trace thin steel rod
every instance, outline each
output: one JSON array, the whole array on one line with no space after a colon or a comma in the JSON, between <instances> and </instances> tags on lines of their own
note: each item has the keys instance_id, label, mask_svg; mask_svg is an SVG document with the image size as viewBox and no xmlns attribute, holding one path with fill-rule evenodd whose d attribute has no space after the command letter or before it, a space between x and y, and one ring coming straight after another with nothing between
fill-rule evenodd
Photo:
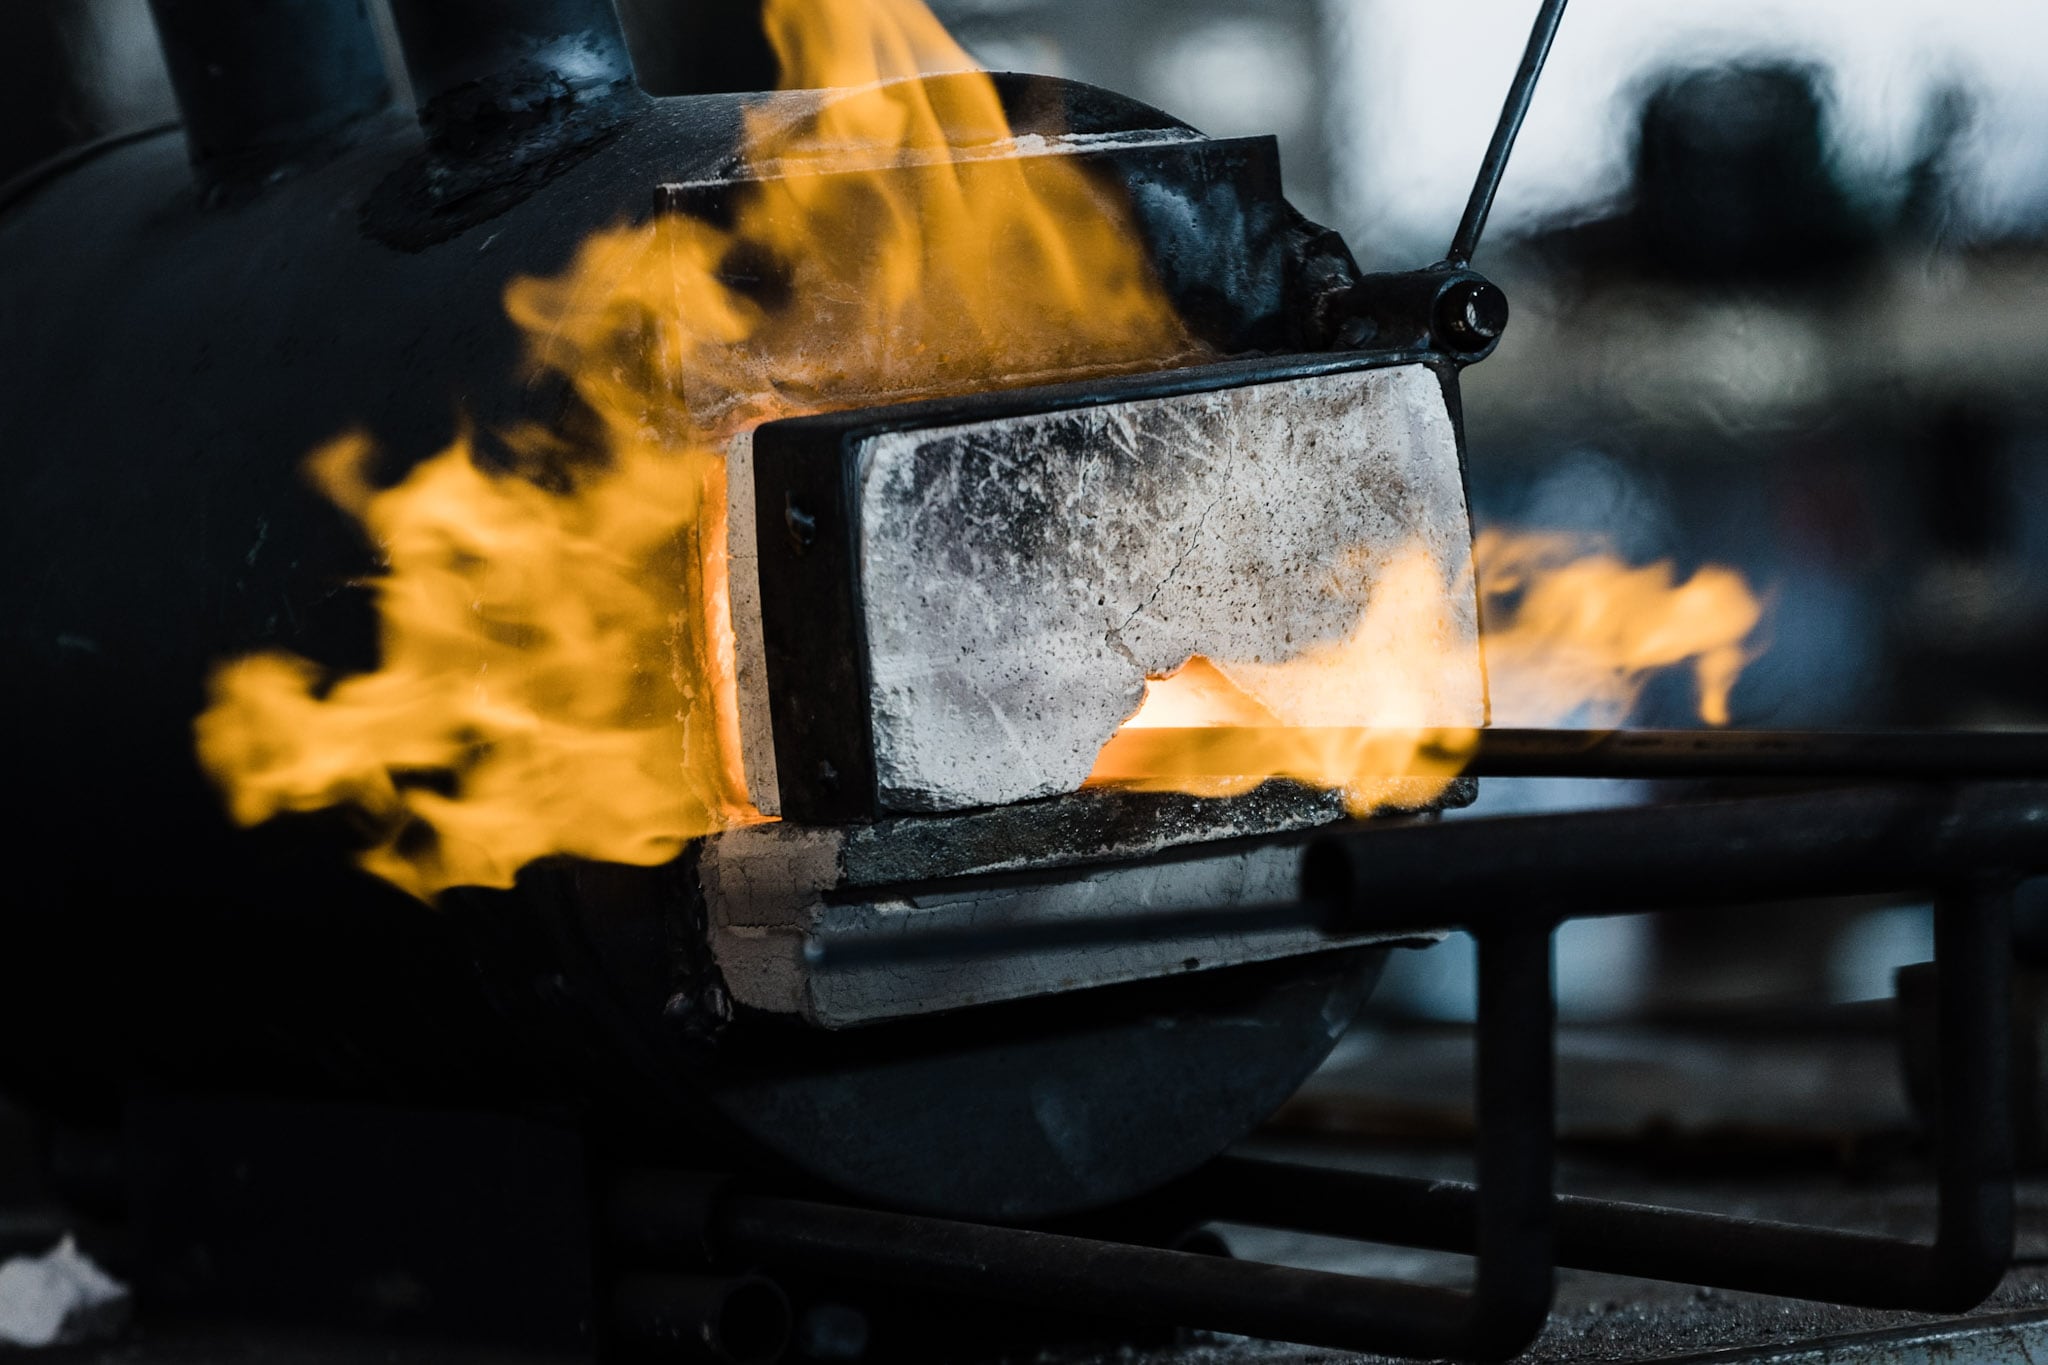
<instances>
[{"instance_id":1,"label":"thin steel rod","mask_svg":"<svg viewBox=\"0 0 2048 1365\"><path fill-rule=\"evenodd\" d=\"M923 1216L757 1196L736 1196L725 1204L717 1228L720 1244L736 1257L776 1267L1072 1312L1182 1325L1333 1348L1425 1357L1513 1353L1471 1351L1472 1299L1456 1290L1254 1263L1037 1231L981 1225Z\"/></svg>"},{"instance_id":2,"label":"thin steel rod","mask_svg":"<svg viewBox=\"0 0 2048 1365\"><path fill-rule=\"evenodd\" d=\"M1407 772L1457 772L1477 777L1918 779L1947 780L2048 777L2048 731L1991 732L1678 730L1558 730L1503 727L1423 736ZM1128 728L1113 738L1097 762L1098 779L1133 780L1167 773L1199 777L1230 777L1272 771L1288 754L1371 755L1388 752L1385 733L1360 727L1216 727ZM1356 776L1403 776L1407 773L1366 770Z\"/></svg>"},{"instance_id":3,"label":"thin steel rod","mask_svg":"<svg viewBox=\"0 0 2048 1365\"><path fill-rule=\"evenodd\" d=\"M838 969L884 962L903 963L1129 944L1133 942L1165 942L1324 927L1329 917L1322 907L1304 902L1250 906L1239 905L990 924L953 924L927 927L909 926L814 936L805 945L805 961L813 967Z\"/></svg>"},{"instance_id":4,"label":"thin steel rod","mask_svg":"<svg viewBox=\"0 0 2048 1365\"><path fill-rule=\"evenodd\" d=\"M1450 248L1446 263L1455 267L1470 266L1516 140L1531 103L1546 60L1565 11L1566 0L1543 0L1531 33Z\"/></svg>"},{"instance_id":5,"label":"thin steel rod","mask_svg":"<svg viewBox=\"0 0 2048 1365\"><path fill-rule=\"evenodd\" d=\"M1745 777L1954 781L2014 778L2048 779L2048 731L1960 731L1558 730L1503 728L1482 730L1472 772L1481 776L1522 776L1660 778Z\"/></svg>"},{"instance_id":6,"label":"thin steel rod","mask_svg":"<svg viewBox=\"0 0 2048 1365\"><path fill-rule=\"evenodd\" d=\"M1847 895L1936 890L1960 877L2048 870L2048 783L1979 783L1952 787L1928 785L1872 786L1739 799L1667 803L1620 809L1377 828L1369 825L1326 835L1311 843L1303 863L1303 898L1329 908L1332 926L1353 932L1399 932L1431 927L1471 927L1536 915L1578 917Z\"/></svg>"},{"instance_id":7,"label":"thin steel rod","mask_svg":"<svg viewBox=\"0 0 2048 1365\"><path fill-rule=\"evenodd\" d=\"M1289 903L1132 912L1017 923L918 928L911 926L820 936L806 945L809 962L824 968L1278 931L1313 926L1335 934L1416 933L1449 928L1820 896L1927 890L1979 873L2048 871L2048 783L1980 783L1954 787L1923 785L1880 786L1546 815L1360 826L1316 838L1303 860L1303 898Z\"/></svg>"}]
</instances>

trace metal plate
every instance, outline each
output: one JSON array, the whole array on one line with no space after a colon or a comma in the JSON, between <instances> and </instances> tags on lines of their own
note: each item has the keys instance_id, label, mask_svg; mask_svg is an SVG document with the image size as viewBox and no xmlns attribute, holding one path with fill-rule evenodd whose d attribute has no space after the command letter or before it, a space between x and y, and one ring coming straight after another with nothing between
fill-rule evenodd
<instances>
[{"instance_id":1,"label":"metal plate","mask_svg":"<svg viewBox=\"0 0 2048 1365\"><path fill-rule=\"evenodd\" d=\"M1324 358L1257 361L766 424L755 434L750 459L735 462L735 497L753 503L762 661L782 814L832 824L892 812L969 810L1075 790L1103 745L1142 699L1146 676L1168 673L1193 654L1266 663L1348 636L1358 620L1358 585L1396 554L1419 549L1451 579L1468 563L1470 529L1449 371L1426 363ZM1441 679L1431 724L1481 724L1485 698L1476 648L1469 668ZM1447 602L1434 633L1467 645L1477 640L1476 608L1469 596Z\"/></svg>"}]
</instances>

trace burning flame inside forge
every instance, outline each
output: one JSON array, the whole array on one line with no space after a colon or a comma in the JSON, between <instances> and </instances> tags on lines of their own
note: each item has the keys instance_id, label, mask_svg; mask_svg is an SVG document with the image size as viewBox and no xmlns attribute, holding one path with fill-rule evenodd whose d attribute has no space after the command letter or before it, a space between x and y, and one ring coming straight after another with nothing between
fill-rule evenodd
<instances>
[{"instance_id":1,"label":"burning flame inside forge","mask_svg":"<svg viewBox=\"0 0 2048 1365\"><path fill-rule=\"evenodd\" d=\"M522 865L556 854L650 866L673 858L691 839L790 810L792 733L763 734L779 632L802 637L803 621L777 618L737 524L772 452L735 439L775 419L1109 375L1154 374L1216 358L1174 312L1127 212L1071 159L1014 139L992 84L916 0L770 0L764 9L788 88L829 91L801 118L763 104L744 127L745 175L708 214L672 213L593 235L563 276L513 281L505 297L537 375L561 375L581 401L577 422L500 433L519 467L488 471L461 441L386 488L371 483L372 440L351 434L312 456L309 475L378 545L382 665L373 673L332 678L296 656L271 652L222 664L196 728L199 754L239 822L345 806L367 824L363 867L425 899L455 885L509 886ZM1000 585L1038 596L1049 637L1083 630L1110 682L1090 687L1014 660L1031 643L991 617L985 655L970 644L937 688L933 649L960 649L974 576L926 592L938 616L901 615L893 655L879 636L861 719L877 744L899 737L897 786L879 779L883 811L951 809L1071 791L1089 780L1226 795L1278 775L1345 790L1352 809L1427 803L1457 771L1487 710L1455 443L1434 374L1416 366L1313 375L1289 397L1398 417L1372 478L1327 487L1339 460L1285 433L1332 432L1245 387L1192 401L1234 407L1225 445L1190 463L1163 528L1108 540L1099 600L1066 602L1026 576ZM1758 610L1738 579L1712 574L1675 587L1668 575L1481 540L1479 593L1498 604L1489 563L1546 573L1512 588L1521 605L1486 642L1496 712L1515 711L1525 678L1541 677L1544 719L1593 710L1616 720L1649 667L1699 660L1705 713L1715 720ZM1006 761L1002 735L1045 722L1046 694L1079 707L1050 757ZM985 720L994 739L918 767L918 747ZM910 533L889 545L871 537L865 567L897 552L907 576L935 564ZM1257 763L1189 738L1191 729L1262 737ZM1010 495L1034 495L1040 470L988 469Z\"/></svg>"},{"instance_id":2,"label":"burning flame inside forge","mask_svg":"<svg viewBox=\"0 0 2048 1365\"><path fill-rule=\"evenodd\" d=\"M1409 549L1381 571L1350 638L1315 647L1280 665L1238 665L1229 677L1201 656L1173 675L1148 681L1144 703L1100 753L1091 782L1223 796L1240 794L1277 775L1344 791L1353 811L1429 800L1467 764L1478 743L1477 729L1427 724L1429 686L1467 667L1462 650L1433 629L1440 583L1424 553ZM1738 573L1713 565L1678 583L1670 563L1631 567L1589 537L1487 530L1472 548L1493 722L1528 727L1611 727L1625 722L1654 672L1691 663L1701 720L1727 724L1729 695L1748 656L1743 643L1761 620L1761 605ZM1368 721L1263 704L1262 685L1318 677L1342 678L1347 711ZM1470 595L1462 582L1452 597Z\"/></svg>"}]
</instances>

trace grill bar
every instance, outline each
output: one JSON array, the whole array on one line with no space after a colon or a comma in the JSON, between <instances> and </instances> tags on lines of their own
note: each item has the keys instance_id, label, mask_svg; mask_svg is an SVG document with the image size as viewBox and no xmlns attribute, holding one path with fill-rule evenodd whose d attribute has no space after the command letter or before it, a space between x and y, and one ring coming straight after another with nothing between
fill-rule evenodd
<instances>
[{"instance_id":1,"label":"grill bar","mask_svg":"<svg viewBox=\"0 0 2048 1365\"><path fill-rule=\"evenodd\" d=\"M1456 772L1478 777L1558 777L1636 779L1748 778L1973 780L2036 777L2048 772L2048 731L1999 732L1638 730L1564 730L1503 727L1439 733L1423 738L1411 772ZM1273 754L1308 751L1341 755L1383 752L1385 734L1366 728L1217 726L1126 728L1105 747L1095 771L1099 780L1134 780L1165 772L1207 777L1227 777L1269 771Z\"/></svg>"},{"instance_id":2,"label":"grill bar","mask_svg":"<svg viewBox=\"0 0 2048 1365\"><path fill-rule=\"evenodd\" d=\"M1559 917L1618 914L1822 896L1934 889L1962 878L2048 870L2048 783L1877 786L1550 815L1359 827L1315 840L1304 859L1302 899L1274 905L1138 912L1022 924L873 930L814 938L805 951L821 967L1135 942L1314 925L1346 934L1552 922Z\"/></svg>"}]
</instances>

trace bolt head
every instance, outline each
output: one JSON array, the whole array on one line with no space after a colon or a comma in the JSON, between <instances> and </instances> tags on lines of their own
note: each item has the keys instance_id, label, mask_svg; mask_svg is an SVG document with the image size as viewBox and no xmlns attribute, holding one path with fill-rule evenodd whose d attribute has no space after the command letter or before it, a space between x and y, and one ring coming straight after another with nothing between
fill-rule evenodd
<instances>
[{"instance_id":1,"label":"bolt head","mask_svg":"<svg viewBox=\"0 0 2048 1365\"><path fill-rule=\"evenodd\" d=\"M1505 329L1509 315L1507 296L1499 287L1484 279L1469 278L1459 280L1448 287L1438 299L1435 314L1436 329L1440 340L1450 349L1460 354L1474 355L1486 350L1498 341Z\"/></svg>"}]
</instances>

